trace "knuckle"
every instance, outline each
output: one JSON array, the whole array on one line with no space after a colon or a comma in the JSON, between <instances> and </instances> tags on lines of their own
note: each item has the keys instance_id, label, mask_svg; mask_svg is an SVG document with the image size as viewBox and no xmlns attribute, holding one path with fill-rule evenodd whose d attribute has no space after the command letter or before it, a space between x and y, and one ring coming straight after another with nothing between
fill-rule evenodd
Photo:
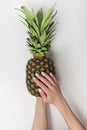
<instances>
[{"instance_id":1,"label":"knuckle","mask_svg":"<svg viewBox=\"0 0 87 130\"><path fill-rule=\"evenodd\" d=\"M51 84L47 81L44 82L49 85Z\"/></svg>"},{"instance_id":2,"label":"knuckle","mask_svg":"<svg viewBox=\"0 0 87 130\"><path fill-rule=\"evenodd\" d=\"M47 80L43 78L43 82L47 83L48 81Z\"/></svg>"},{"instance_id":3,"label":"knuckle","mask_svg":"<svg viewBox=\"0 0 87 130\"><path fill-rule=\"evenodd\" d=\"M41 84L42 88L45 88L44 84L42 82Z\"/></svg>"},{"instance_id":4,"label":"knuckle","mask_svg":"<svg viewBox=\"0 0 87 130\"><path fill-rule=\"evenodd\" d=\"M43 86L43 83L40 82L40 85Z\"/></svg>"}]
</instances>

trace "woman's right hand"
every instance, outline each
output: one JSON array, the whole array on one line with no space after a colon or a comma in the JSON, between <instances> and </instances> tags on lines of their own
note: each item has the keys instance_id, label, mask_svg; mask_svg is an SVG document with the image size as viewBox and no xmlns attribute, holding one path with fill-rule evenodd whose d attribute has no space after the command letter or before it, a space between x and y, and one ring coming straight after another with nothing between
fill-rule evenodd
<instances>
[{"instance_id":1,"label":"woman's right hand","mask_svg":"<svg viewBox=\"0 0 87 130\"><path fill-rule=\"evenodd\" d=\"M55 76L51 73L49 75L43 72L42 71L41 75L36 74L36 78L34 77L32 81L36 83L41 89L41 92L40 93L42 97L44 102L49 103L55 105L57 104L55 103L59 104L57 103L61 103L61 101L63 98L62 93L61 93L59 85Z\"/></svg>"},{"instance_id":2,"label":"woman's right hand","mask_svg":"<svg viewBox=\"0 0 87 130\"><path fill-rule=\"evenodd\" d=\"M42 97L44 102L49 103L50 103L56 106L56 107L61 113L67 123L69 129L72 130L85 130L84 126L83 126L79 120L74 114L71 110L69 106L65 100L60 90L59 84L58 83L54 75L52 74L48 75L44 73L41 74L43 75L36 75L36 78L32 80L39 86L40 86L40 87L42 91L40 93Z\"/></svg>"}]
</instances>

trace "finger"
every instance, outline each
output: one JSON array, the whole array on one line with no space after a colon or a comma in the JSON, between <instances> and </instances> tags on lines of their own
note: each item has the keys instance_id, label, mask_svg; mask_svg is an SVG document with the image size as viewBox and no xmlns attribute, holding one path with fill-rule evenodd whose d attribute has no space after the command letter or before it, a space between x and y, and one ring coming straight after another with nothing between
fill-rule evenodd
<instances>
[{"instance_id":1,"label":"finger","mask_svg":"<svg viewBox=\"0 0 87 130\"><path fill-rule=\"evenodd\" d=\"M50 74L50 75L56 84L58 83L58 82L55 76L51 73Z\"/></svg>"},{"instance_id":2,"label":"finger","mask_svg":"<svg viewBox=\"0 0 87 130\"><path fill-rule=\"evenodd\" d=\"M47 102L47 97L44 91L42 90L40 94L43 99L43 101Z\"/></svg>"},{"instance_id":3,"label":"finger","mask_svg":"<svg viewBox=\"0 0 87 130\"><path fill-rule=\"evenodd\" d=\"M34 77L33 76L33 80L32 81L36 83L41 89L42 87L42 91L43 89L46 94L48 92L48 88L40 81Z\"/></svg>"},{"instance_id":4,"label":"finger","mask_svg":"<svg viewBox=\"0 0 87 130\"><path fill-rule=\"evenodd\" d=\"M47 74L43 72L40 74L42 74L54 87L55 83L52 77Z\"/></svg>"},{"instance_id":5,"label":"finger","mask_svg":"<svg viewBox=\"0 0 87 130\"><path fill-rule=\"evenodd\" d=\"M36 73L36 77L42 81L47 87L52 88L52 84L45 78L43 76Z\"/></svg>"}]
</instances>

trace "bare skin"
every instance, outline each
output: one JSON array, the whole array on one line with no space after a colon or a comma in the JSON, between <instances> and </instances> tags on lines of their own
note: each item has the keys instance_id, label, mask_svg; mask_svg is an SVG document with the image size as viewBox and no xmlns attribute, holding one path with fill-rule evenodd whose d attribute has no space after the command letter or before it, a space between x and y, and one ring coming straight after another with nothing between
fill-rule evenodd
<instances>
[{"instance_id":1,"label":"bare skin","mask_svg":"<svg viewBox=\"0 0 87 130\"><path fill-rule=\"evenodd\" d=\"M57 80L53 74L51 72L48 76L46 73L42 73L41 75L36 74L36 78L35 79L34 77L32 81L36 83L41 89L41 92L40 93L42 98L37 98L36 107L35 116L34 118L32 130L47 130L47 124L46 103L52 104L58 109L65 120L68 126L69 130L85 130L84 126L83 126L79 120L71 110L69 106L64 98L62 94L58 83Z\"/></svg>"},{"instance_id":2,"label":"bare skin","mask_svg":"<svg viewBox=\"0 0 87 130\"><path fill-rule=\"evenodd\" d=\"M42 98L38 97L37 98L36 105L35 114L32 127L32 130L47 130L47 103L44 102Z\"/></svg>"}]
</instances>

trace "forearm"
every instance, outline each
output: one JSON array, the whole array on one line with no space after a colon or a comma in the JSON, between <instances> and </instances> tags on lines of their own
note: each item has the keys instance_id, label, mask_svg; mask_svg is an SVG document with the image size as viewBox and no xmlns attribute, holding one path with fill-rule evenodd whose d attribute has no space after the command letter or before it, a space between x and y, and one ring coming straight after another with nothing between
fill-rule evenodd
<instances>
[{"instance_id":1,"label":"forearm","mask_svg":"<svg viewBox=\"0 0 87 130\"><path fill-rule=\"evenodd\" d=\"M70 130L85 130L85 129L81 123L74 114L71 110L64 98L62 98L59 104L57 102L55 105L60 112L64 118Z\"/></svg>"},{"instance_id":2,"label":"forearm","mask_svg":"<svg viewBox=\"0 0 87 130\"><path fill-rule=\"evenodd\" d=\"M38 97L36 102L36 106L34 118L32 128L32 130L47 130L47 112L46 107L47 107L45 102L43 102L42 98L40 98Z\"/></svg>"}]
</instances>

